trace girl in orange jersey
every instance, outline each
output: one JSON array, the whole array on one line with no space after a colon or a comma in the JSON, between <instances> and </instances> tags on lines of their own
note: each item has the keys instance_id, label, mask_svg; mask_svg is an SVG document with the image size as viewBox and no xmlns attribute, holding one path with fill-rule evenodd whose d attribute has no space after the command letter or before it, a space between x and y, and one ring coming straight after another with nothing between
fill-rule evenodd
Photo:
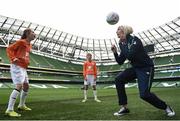
<instances>
[{"instance_id":1,"label":"girl in orange jersey","mask_svg":"<svg viewBox=\"0 0 180 121\"><path fill-rule=\"evenodd\" d=\"M14 109L14 105L19 94L20 94L20 102L18 108L18 110L23 110L25 111L32 110L26 106L25 103L26 98L28 93L29 85L28 76L26 71L29 64L29 53L31 48L31 44L30 43L35 37L35 33L30 29L25 29L21 38L21 39L12 44L8 47L7 48L7 54L9 58L11 63L10 70L13 83L15 85L15 89L12 92L9 98L8 108L7 109L5 113L7 115L11 117L19 117L22 115L20 114L15 112Z\"/></svg>"},{"instance_id":2,"label":"girl in orange jersey","mask_svg":"<svg viewBox=\"0 0 180 121\"><path fill-rule=\"evenodd\" d=\"M84 84L84 100L83 98L82 102L86 102L87 100L87 95L88 85L91 85L93 87L93 91L94 99L96 102L101 102L97 97L96 85L97 73L97 69L96 64L93 60L92 62L92 56L89 52L86 57L87 59L88 60L84 62L83 68Z\"/></svg>"}]
</instances>

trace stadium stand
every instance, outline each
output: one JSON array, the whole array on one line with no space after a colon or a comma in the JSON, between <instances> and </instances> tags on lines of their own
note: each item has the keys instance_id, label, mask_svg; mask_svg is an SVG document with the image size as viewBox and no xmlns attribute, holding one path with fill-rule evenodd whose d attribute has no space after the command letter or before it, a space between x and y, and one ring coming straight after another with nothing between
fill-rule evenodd
<instances>
[{"instance_id":1,"label":"stadium stand","mask_svg":"<svg viewBox=\"0 0 180 121\"><path fill-rule=\"evenodd\" d=\"M83 83L82 69L82 65L87 53L88 52L92 53L94 59L97 63L99 73L98 77L98 81L104 83L113 83L114 78L117 73L131 66L127 60L123 65L120 66L115 62L114 57L110 49L111 45L115 43L116 46L118 46L118 38L106 39L92 39L78 36L67 33L44 26L37 24L29 22L11 18L3 16L0 16L0 55L1 59L0 66L0 76L1 80L10 81L9 66L9 61L7 57L5 48L11 43L19 39L22 32L27 27L33 29L37 35L37 38L32 42L33 46L32 51L30 55L30 60L31 62L28 71L30 80L34 80L34 82L51 82L64 83L68 82L75 83ZM137 36L141 39L145 47L146 46L151 45L150 48L154 47L152 51L148 51L150 56L154 61L155 65L155 81L162 81L164 80L169 81L173 80L177 81L180 80L180 16L170 22L155 28L140 32L135 34Z\"/></svg>"}]
</instances>

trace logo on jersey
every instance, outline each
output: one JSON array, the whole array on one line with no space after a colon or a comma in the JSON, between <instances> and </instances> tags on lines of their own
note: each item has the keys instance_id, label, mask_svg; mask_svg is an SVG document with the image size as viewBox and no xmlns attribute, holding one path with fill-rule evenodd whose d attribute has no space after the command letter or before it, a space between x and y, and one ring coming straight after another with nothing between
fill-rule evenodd
<instances>
[{"instance_id":1,"label":"logo on jersey","mask_svg":"<svg viewBox=\"0 0 180 121\"><path fill-rule=\"evenodd\" d=\"M88 66L88 70L92 70L94 68L92 66Z\"/></svg>"},{"instance_id":2,"label":"logo on jersey","mask_svg":"<svg viewBox=\"0 0 180 121\"><path fill-rule=\"evenodd\" d=\"M136 41L134 41L133 43L135 46L136 42Z\"/></svg>"}]
</instances>

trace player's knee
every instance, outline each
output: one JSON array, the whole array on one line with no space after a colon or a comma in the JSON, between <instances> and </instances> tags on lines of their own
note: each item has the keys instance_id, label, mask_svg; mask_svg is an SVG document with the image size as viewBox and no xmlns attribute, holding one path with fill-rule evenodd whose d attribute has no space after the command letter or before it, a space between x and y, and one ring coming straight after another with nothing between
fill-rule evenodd
<instances>
[{"instance_id":1,"label":"player's knee","mask_svg":"<svg viewBox=\"0 0 180 121\"><path fill-rule=\"evenodd\" d=\"M21 91L22 89L22 84L16 84L16 90L17 90Z\"/></svg>"},{"instance_id":2,"label":"player's knee","mask_svg":"<svg viewBox=\"0 0 180 121\"><path fill-rule=\"evenodd\" d=\"M28 83L24 83L23 86L23 90L27 92L29 88L29 84Z\"/></svg>"},{"instance_id":3,"label":"player's knee","mask_svg":"<svg viewBox=\"0 0 180 121\"><path fill-rule=\"evenodd\" d=\"M88 85L84 86L84 90L88 90L88 86L86 86Z\"/></svg>"},{"instance_id":4,"label":"player's knee","mask_svg":"<svg viewBox=\"0 0 180 121\"><path fill-rule=\"evenodd\" d=\"M118 84L119 82L119 78L116 77L115 80L115 84Z\"/></svg>"},{"instance_id":5,"label":"player's knee","mask_svg":"<svg viewBox=\"0 0 180 121\"><path fill-rule=\"evenodd\" d=\"M122 85L123 84L123 80L120 78L116 77L115 80L115 84L118 85Z\"/></svg>"},{"instance_id":6,"label":"player's knee","mask_svg":"<svg viewBox=\"0 0 180 121\"><path fill-rule=\"evenodd\" d=\"M93 86L93 90L96 90L96 86Z\"/></svg>"},{"instance_id":7,"label":"player's knee","mask_svg":"<svg viewBox=\"0 0 180 121\"><path fill-rule=\"evenodd\" d=\"M149 97L149 93L140 93L140 98L144 100L147 100Z\"/></svg>"}]
</instances>

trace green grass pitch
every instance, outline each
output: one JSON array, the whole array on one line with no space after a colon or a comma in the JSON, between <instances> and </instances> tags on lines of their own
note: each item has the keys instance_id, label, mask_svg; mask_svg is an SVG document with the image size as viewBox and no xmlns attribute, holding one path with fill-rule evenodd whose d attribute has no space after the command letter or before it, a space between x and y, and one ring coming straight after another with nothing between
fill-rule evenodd
<instances>
[{"instance_id":1,"label":"green grass pitch","mask_svg":"<svg viewBox=\"0 0 180 121\"><path fill-rule=\"evenodd\" d=\"M4 113L6 109L8 99L12 89L4 89L0 88L0 120L58 120L180 120L180 88L152 88L152 92L154 92L162 99L168 102L174 109L177 115L173 117L167 117L164 111L155 108L149 104L141 100L139 97L138 88L133 88L127 89L128 100L130 112L131 113L126 115L117 117L112 115L116 111L120 109L117 102L116 89L106 89L98 88L98 98L103 101L99 104L93 100L92 92L91 88L88 92L88 101L85 103L80 102L83 98L83 92L80 88L58 89L35 89L31 88L27 101L27 105L32 108L32 111L26 112L20 112L23 116L18 118L13 118L5 116ZM15 111L17 111L17 105L19 100L16 101Z\"/></svg>"}]
</instances>

